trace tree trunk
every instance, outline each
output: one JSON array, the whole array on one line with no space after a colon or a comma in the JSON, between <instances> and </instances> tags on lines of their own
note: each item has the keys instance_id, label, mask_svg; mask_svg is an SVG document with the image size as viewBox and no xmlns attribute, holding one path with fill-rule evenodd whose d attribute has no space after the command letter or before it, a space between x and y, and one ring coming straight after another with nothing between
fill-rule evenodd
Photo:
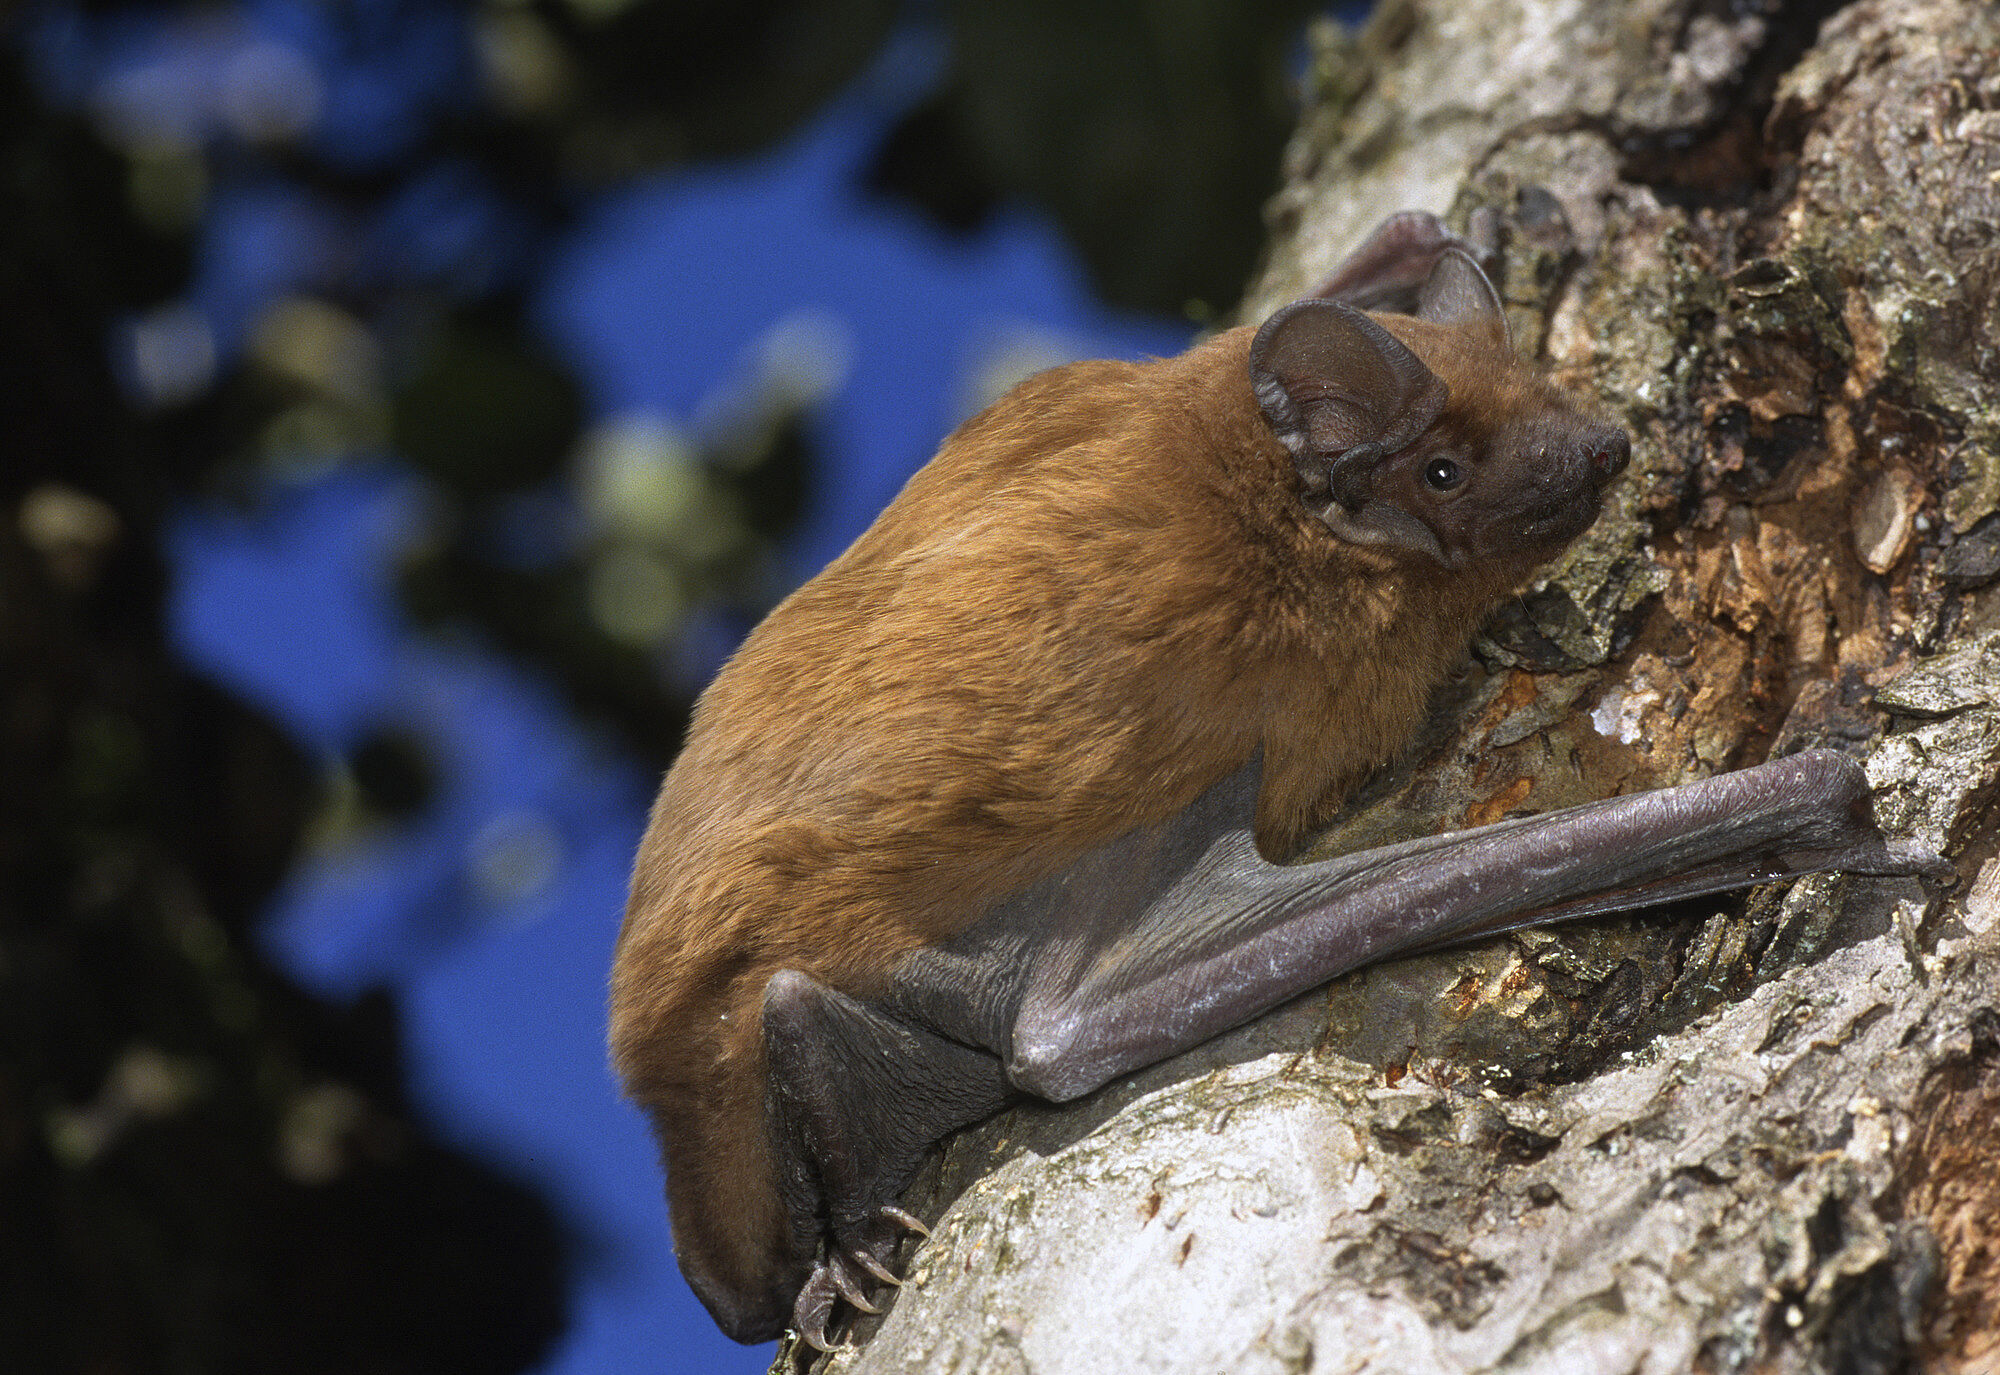
<instances>
[{"instance_id":1,"label":"tree trunk","mask_svg":"<svg viewBox=\"0 0 2000 1375\"><path fill-rule=\"evenodd\" d=\"M1981 0L1714 5L1692 0L1388 0L1364 33L1319 32L1311 104L1291 151L1269 268L1245 310L1253 318L1305 289L1387 212L1406 207L1499 212L1506 232L1502 284L1519 344L1632 431L1635 463L1606 516L1556 571L1493 622L1405 767L1356 803L1325 844L1343 849L1681 781L1816 742L1865 753L1885 826L1950 854L1962 884L1941 902L1910 883L1819 878L1741 898L1521 934L1353 975L1197 1052L1065 1108L1024 1108L957 1138L907 1201L935 1223L887 1317L824 1368L841 1371L2000 1371L2000 922L1992 806L2000 758L2000 449L2000 8Z\"/></svg>"}]
</instances>

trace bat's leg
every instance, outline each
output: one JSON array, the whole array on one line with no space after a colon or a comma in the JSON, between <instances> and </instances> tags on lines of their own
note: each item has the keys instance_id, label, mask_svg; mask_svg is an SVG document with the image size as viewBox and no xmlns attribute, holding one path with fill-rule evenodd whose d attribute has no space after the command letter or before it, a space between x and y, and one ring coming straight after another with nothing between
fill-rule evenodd
<instances>
[{"instance_id":1,"label":"bat's leg","mask_svg":"<svg viewBox=\"0 0 2000 1375\"><path fill-rule=\"evenodd\" d=\"M763 1027L770 1082L768 1106L783 1199L790 1215L798 1254L816 1256L794 1309L794 1322L808 1344L828 1350L827 1325L838 1299L872 1313L868 1292L879 1283L896 1283L885 1262L902 1233L923 1227L894 1203L927 1149L950 1132L994 1114L1014 1095L995 1055L951 1041L789 970L774 975L764 990Z\"/></svg>"},{"instance_id":2,"label":"bat's leg","mask_svg":"<svg viewBox=\"0 0 2000 1375\"><path fill-rule=\"evenodd\" d=\"M1277 867L1258 858L1248 826L1248 794L1240 774L1164 828L1126 838L1088 858L1047 889L1044 909L996 911L953 942L918 953L898 1001L925 1021L1001 1049L1010 1082L1040 1097L1066 1101L1114 1077L1192 1047L1348 970L1368 963L1518 927L1644 906L1819 870L1941 878L1949 866L1922 848L1886 841L1873 823L1866 777L1853 761L1829 751L1812 751L1705 781L1310 864ZM997 986L1006 990L1000 1006L979 1000ZM969 1008L963 1031L943 1020Z\"/></svg>"}]
</instances>

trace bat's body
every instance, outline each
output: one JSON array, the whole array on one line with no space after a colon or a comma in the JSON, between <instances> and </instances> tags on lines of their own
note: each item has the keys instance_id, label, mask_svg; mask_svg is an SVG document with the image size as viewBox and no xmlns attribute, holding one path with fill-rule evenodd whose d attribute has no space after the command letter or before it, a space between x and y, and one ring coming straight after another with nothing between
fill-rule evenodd
<instances>
[{"instance_id":1,"label":"bat's body","mask_svg":"<svg viewBox=\"0 0 2000 1375\"><path fill-rule=\"evenodd\" d=\"M1036 377L960 429L850 551L771 614L704 695L643 842L613 979L612 1038L617 1068L659 1131L682 1272L732 1337L764 1340L793 1319L819 1344L837 1296L860 1302L900 1224L894 1197L931 1144L1025 1092L1061 1100L1190 1046L1350 967L1479 933L1830 867L1909 874L1936 862L1881 841L1855 766L1831 754L1801 756L1709 782L1321 864L1277 866L1357 782L1400 749L1485 614L1587 526L1626 457L1624 435L1585 420L1513 356L1490 284L1430 216L1401 216L1387 224L1316 299L1157 363L1080 363ZM1415 313L1369 316L1343 303L1417 289Z\"/></svg>"}]
</instances>

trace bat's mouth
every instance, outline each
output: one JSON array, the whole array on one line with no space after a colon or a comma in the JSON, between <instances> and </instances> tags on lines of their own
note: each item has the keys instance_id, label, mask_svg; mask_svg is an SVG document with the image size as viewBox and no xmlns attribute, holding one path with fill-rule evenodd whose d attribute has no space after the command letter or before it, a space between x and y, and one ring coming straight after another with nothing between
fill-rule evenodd
<instances>
[{"instance_id":1,"label":"bat's mouth","mask_svg":"<svg viewBox=\"0 0 2000 1375\"><path fill-rule=\"evenodd\" d=\"M1568 502L1557 508L1526 514L1520 529L1521 539L1532 545L1565 543L1579 536L1593 525L1602 510L1601 492L1594 491Z\"/></svg>"}]
</instances>

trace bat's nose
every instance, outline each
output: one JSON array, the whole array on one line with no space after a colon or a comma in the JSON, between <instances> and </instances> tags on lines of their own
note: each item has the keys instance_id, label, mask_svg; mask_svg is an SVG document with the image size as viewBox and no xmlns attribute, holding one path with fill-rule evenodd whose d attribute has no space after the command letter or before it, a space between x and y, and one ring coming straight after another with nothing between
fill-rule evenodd
<instances>
[{"instance_id":1,"label":"bat's nose","mask_svg":"<svg viewBox=\"0 0 2000 1375\"><path fill-rule=\"evenodd\" d=\"M1606 426L1593 426L1584 438L1583 445L1585 454L1593 470L1604 482L1621 475L1628 465L1630 457L1630 439L1623 430Z\"/></svg>"}]
</instances>

